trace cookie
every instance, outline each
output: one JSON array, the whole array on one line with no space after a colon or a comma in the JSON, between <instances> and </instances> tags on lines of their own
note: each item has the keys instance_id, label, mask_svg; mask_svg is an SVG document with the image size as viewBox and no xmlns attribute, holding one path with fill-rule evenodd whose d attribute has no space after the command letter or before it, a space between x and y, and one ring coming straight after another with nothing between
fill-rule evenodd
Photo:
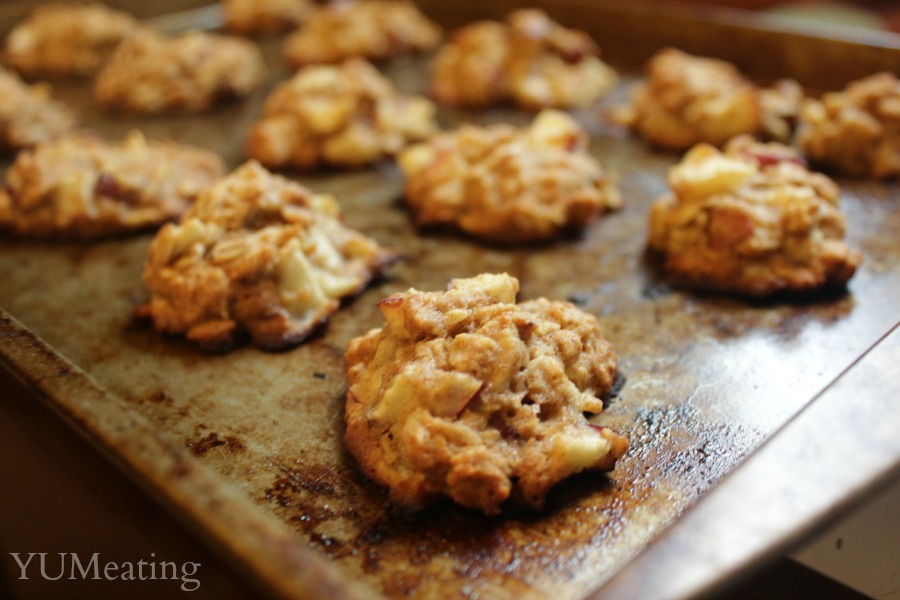
<instances>
[{"instance_id":1,"label":"cookie","mask_svg":"<svg viewBox=\"0 0 900 600\"><path fill-rule=\"evenodd\" d=\"M77 133L21 151L7 174L6 187L0 191L0 229L30 237L90 238L127 233L158 226L177 217L187 209L199 192L224 174L224 167L219 157L210 151L169 143L146 141L140 132L134 131L122 143L108 142L92 134Z\"/></svg>"},{"instance_id":2,"label":"cookie","mask_svg":"<svg viewBox=\"0 0 900 600\"><path fill-rule=\"evenodd\" d=\"M152 114L167 112L195 113L210 109L220 100L247 95L263 84L266 68L260 50L251 42L241 38L193 31L169 38L148 29L143 29L120 44L110 59L98 74L94 88L95 99L101 106L127 113Z\"/></svg>"},{"instance_id":3,"label":"cookie","mask_svg":"<svg viewBox=\"0 0 900 600\"><path fill-rule=\"evenodd\" d=\"M203 192L179 223L166 225L158 232L151 245L143 276L151 301L137 311L139 316L149 319L160 333L183 336L204 350L214 352L229 351L247 338L256 346L266 350L285 350L304 341L339 308L341 299L360 292L375 275L400 256L381 247L377 242L341 223L338 202L333 196L314 193L298 184L271 173L252 160Z\"/></svg>"},{"instance_id":4,"label":"cookie","mask_svg":"<svg viewBox=\"0 0 900 600\"><path fill-rule=\"evenodd\" d=\"M335 63L355 57L378 61L401 55L425 51L436 47L441 37L440 27L423 15L413 3L406 0L335 0L314 11L305 23L287 38L283 48L286 59L294 68L312 64Z\"/></svg>"},{"instance_id":5,"label":"cookie","mask_svg":"<svg viewBox=\"0 0 900 600\"><path fill-rule=\"evenodd\" d=\"M619 80L616 71L600 60L598 47L587 34L578 30L565 28L549 18L544 12L536 9L522 9L510 13L505 22L480 21L457 30L435 58L432 65L431 94L439 103L456 106L481 107L509 100L525 108L535 110L548 107L571 108L588 106L604 95Z\"/></svg>"},{"instance_id":6,"label":"cookie","mask_svg":"<svg viewBox=\"0 0 900 600\"><path fill-rule=\"evenodd\" d=\"M73 130L76 125L77 120L74 112L64 104L51 96L51 87L45 83L27 85L14 73L0 67L0 97L4 98L0 106L0 149L7 151L31 147L38 143L55 139Z\"/></svg>"},{"instance_id":7,"label":"cookie","mask_svg":"<svg viewBox=\"0 0 900 600\"><path fill-rule=\"evenodd\" d=\"M663 256L663 267L673 280L688 286L753 296L763 296L779 292L807 292L826 287L842 287L850 279L860 261L860 254L844 242L845 220L839 208L839 187L824 174L810 172L794 149L774 142L762 144L747 136L739 136L728 143L722 152L707 144L696 145L669 173L670 192L658 199L651 208L648 245Z\"/></svg>"},{"instance_id":8,"label":"cookie","mask_svg":"<svg viewBox=\"0 0 900 600\"><path fill-rule=\"evenodd\" d=\"M600 164L587 151L588 138L583 129L568 115L548 108L539 114L527 129L519 130L505 123L484 128L467 125L456 131L439 134L424 143L410 146L397 158L405 177L405 198L419 226L451 225L466 233L489 242L502 244L547 241L568 232L583 229L605 211L620 207L621 199L618 188Z\"/></svg>"},{"instance_id":9,"label":"cookie","mask_svg":"<svg viewBox=\"0 0 900 600\"><path fill-rule=\"evenodd\" d=\"M483 274L473 278L452 280L445 292L409 291L392 295L378 303L386 324L351 341L345 355L349 385L345 413L345 444L367 476L389 489L391 501L405 510L417 511L446 496L459 504L494 516L509 504L541 510L551 488L566 477L587 470L609 471L628 448L628 440L611 429L593 424L584 413L599 413L616 376L617 356L604 338L594 317L567 303L542 298L516 304L518 280L506 274Z\"/></svg>"},{"instance_id":10,"label":"cookie","mask_svg":"<svg viewBox=\"0 0 900 600\"><path fill-rule=\"evenodd\" d=\"M569 108L584 107L590 105L612 88L618 79L616 72L599 59L599 50L593 40L584 32L563 27L539 10L519 10L510 14L507 20L512 30L512 39L508 67L509 93L518 105L531 109L550 107Z\"/></svg>"},{"instance_id":11,"label":"cookie","mask_svg":"<svg viewBox=\"0 0 900 600\"><path fill-rule=\"evenodd\" d=\"M396 154L410 142L424 139L437 130L434 106L427 98L402 94L369 63L361 59L351 59L338 65L319 65L303 68L290 80L279 85L267 98L262 117L250 130L246 146L246 154L271 168L286 167L306 169L324 165L340 167L359 167Z\"/></svg>"},{"instance_id":12,"label":"cookie","mask_svg":"<svg viewBox=\"0 0 900 600\"><path fill-rule=\"evenodd\" d=\"M453 106L481 108L508 100L507 65L510 49L510 29L505 23L494 21L478 21L453 32L445 45L440 48L431 65L430 95L437 103Z\"/></svg>"},{"instance_id":13,"label":"cookie","mask_svg":"<svg viewBox=\"0 0 900 600\"><path fill-rule=\"evenodd\" d=\"M308 16L315 8L315 4L309 0L223 0L221 3L226 29L231 32L244 35L257 35L277 33L292 30L305 21Z\"/></svg>"},{"instance_id":14,"label":"cookie","mask_svg":"<svg viewBox=\"0 0 900 600\"><path fill-rule=\"evenodd\" d=\"M775 140L788 141L803 96L800 86L791 80L784 80L775 84L771 89L761 90L732 64L718 59L694 56L673 48L665 48L652 57L646 67L646 78L634 88L630 104L614 109L612 119L632 129L649 142L659 147L672 150L686 150L699 143L706 143L719 147L733 137L742 134L756 134Z\"/></svg>"},{"instance_id":15,"label":"cookie","mask_svg":"<svg viewBox=\"0 0 900 600\"><path fill-rule=\"evenodd\" d=\"M138 28L138 23L131 15L98 3L76 4L50 3L40 6L10 32L6 39L4 57L7 65L26 76L33 77L49 75L60 76L89 76L98 71L118 45Z\"/></svg>"},{"instance_id":16,"label":"cookie","mask_svg":"<svg viewBox=\"0 0 900 600\"><path fill-rule=\"evenodd\" d=\"M882 179L900 176L900 81L893 73L882 72L851 83L843 91L826 93L821 99L808 99L801 110L795 144L812 162L845 174Z\"/></svg>"}]
</instances>

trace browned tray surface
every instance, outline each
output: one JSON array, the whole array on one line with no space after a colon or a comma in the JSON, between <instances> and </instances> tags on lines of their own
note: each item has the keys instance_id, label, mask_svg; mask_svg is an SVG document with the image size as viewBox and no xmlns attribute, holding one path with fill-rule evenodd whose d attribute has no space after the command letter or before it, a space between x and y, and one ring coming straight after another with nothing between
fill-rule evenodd
<instances>
[{"instance_id":1,"label":"browned tray surface","mask_svg":"<svg viewBox=\"0 0 900 600\"><path fill-rule=\"evenodd\" d=\"M292 351L272 354L249 348L213 357L133 324L129 314L147 298L140 276L151 235L89 243L42 243L0 238L0 306L7 313L0 322L0 356L195 530L267 589L291 596L378 595L425 598L476 597L582 597L610 577L899 322L900 186L841 179L849 242L863 252L864 261L845 294L805 300L753 302L674 290L661 281L643 249L648 205L665 189L665 172L678 159L610 129L594 110L575 113L593 134L592 152L620 179L626 205L574 239L535 248L496 249L454 236L416 233L400 200L402 179L389 161L369 170L293 177L315 189L337 193L349 224L408 254L387 277L344 307L317 338ZM397 290L442 288L449 278L505 270L521 279L521 298L568 298L596 315L620 357L624 388L597 421L626 433L633 447L611 475L582 475L558 486L543 513L491 519L446 504L415 521L401 520L388 510L385 491L365 480L341 445L345 377L342 355L349 339L381 324L376 301ZM240 163L243 139L268 90L200 117L121 118L105 114L90 103L83 84L61 82L58 93L79 108L86 123L114 138L137 126L152 138L169 138L218 150L233 167ZM529 116L510 108L484 112L441 111L441 123L449 128L463 122L527 121ZM385 69L404 89L424 90L427 57L395 61ZM263 40L275 81L286 77L274 40ZM604 103L621 101L633 75ZM887 50L887 60L897 60L898 50Z\"/></svg>"}]
</instances>

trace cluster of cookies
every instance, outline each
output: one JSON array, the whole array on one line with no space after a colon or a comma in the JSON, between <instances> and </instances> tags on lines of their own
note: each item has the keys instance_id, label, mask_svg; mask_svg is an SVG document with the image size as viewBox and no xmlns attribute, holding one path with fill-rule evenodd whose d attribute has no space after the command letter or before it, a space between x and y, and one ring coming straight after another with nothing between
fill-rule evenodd
<instances>
[{"instance_id":1,"label":"cluster of cookies","mask_svg":"<svg viewBox=\"0 0 900 600\"><path fill-rule=\"evenodd\" d=\"M147 114L208 111L223 97L249 95L262 85L267 70L253 40L198 32L169 37L102 5L45 5L14 30L7 39L5 59L12 71L0 71L2 144L18 154L0 193L0 228L22 236L91 238L157 227L142 274L151 299L136 312L164 334L183 336L206 351L223 353L246 341L266 350L285 350L305 341L341 306L402 255L343 223L338 198L315 192L267 169L357 168L394 157L404 177L404 197L418 227L448 227L489 244L547 243L583 229L623 203L617 181L591 153L587 132L566 109L592 107L619 79L586 33L559 25L538 9L515 10L503 21L479 21L452 33L441 47L442 31L406 0L340 0L320 6L306 0L222 1L225 26L234 35L284 34L283 59L296 73L273 88L246 137L246 163L228 174L219 156L206 150L147 140L137 131L118 144L78 130L76 116L40 83L27 85L13 70L25 76L93 76L95 100L110 110ZM617 357L593 316L568 303L539 298L517 304L518 281L505 273L452 280L442 292L410 289L379 301L385 324L351 341L347 352L346 444L366 474L387 487L395 504L416 511L443 497L493 516L512 503L538 510L556 482L584 470L611 470L628 449L627 438L592 421L615 385ZM845 244L838 186L826 175L808 170L806 160L854 175L884 178L900 175L900 82L890 74L877 75L815 100L791 80L760 89L729 63L666 49L652 58L628 105L615 108L612 117L658 147L687 153L669 172L669 190L649 211L648 246L663 256L663 269L684 285L754 296L846 285L861 257ZM454 131L440 131L436 104L469 108L509 102L536 113L526 127L465 125ZM432 50L430 98L403 93L370 62Z\"/></svg>"},{"instance_id":2,"label":"cluster of cookies","mask_svg":"<svg viewBox=\"0 0 900 600\"><path fill-rule=\"evenodd\" d=\"M657 200L650 213L648 246L662 255L664 268L674 280L691 286L760 297L782 291L805 292L826 287L842 287L855 272L862 256L844 243L845 220L838 207L839 189L825 174L809 172L807 162L850 175L883 178L900 176L900 82L893 74L881 73L850 84L845 91L828 93L820 99L805 97L798 83L784 79L769 88L759 88L729 63L665 48L648 61L646 78L634 88L630 104L614 109L612 117L658 147L688 152L669 174L670 192Z\"/></svg>"},{"instance_id":3,"label":"cluster of cookies","mask_svg":"<svg viewBox=\"0 0 900 600\"><path fill-rule=\"evenodd\" d=\"M204 189L225 174L225 167L219 156L206 150L147 140L136 130L121 142L103 139L99 134L81 129L76 113L51 95L50 86L45 81L28 85L22 78L56 77L93 78L94 98L99 105L114 111L147 114L175 111L200 112L226 97L245 95L262 85L267 71L259 48L242 38L197 32L170 37L139 23L133 16L100 4L60 4L43 4L8 34L3 51L4 62L10 70L0 69L0 88L7 100L0 111L0 147L17 154L0 197L0 228L22 235L85 238L120 234L159 226L183 213Z\"/></svg>"},{"instance_id":4,"label":"cluster of cookies","mask_svg":"<svg viewBox=\"0 0 900 600\"><path fill-rule=\"evenodd\" d=\"M44 4L10 32L4 48L4 63L24 76L31 78L46 76L94 77L94 96L98 104L107 108L129 113L150 114L172 111L196 112L205 110L223 98L247 95L263 83L267 73L260 49L243 38L193 31L175 36L168 36L141 24L129 14L98 4L60 4Z\"/></svg>"},{"instance_id":5,"label":"cluster of cookies","mask_svg":"<svg viewBox=\"0 0 900 600\"><path fill-rule=\"evenodd\" d=\"M682 152L701 142L720 147L735 136L746 134L795 146L803 156L816 165L849 175L884 179L900 176L900 83L894 74L882 72L849 84L844 91L825 93L821 99L805 97L801 86L793 80L781 80L768 88L760 88L744 76L731 64L717 59L694 56L672 48L665 48L648 60L645 80L635 87L630 103L613 111L613 119L630 128L655 146Z\"/></svg>"}]
</instances>

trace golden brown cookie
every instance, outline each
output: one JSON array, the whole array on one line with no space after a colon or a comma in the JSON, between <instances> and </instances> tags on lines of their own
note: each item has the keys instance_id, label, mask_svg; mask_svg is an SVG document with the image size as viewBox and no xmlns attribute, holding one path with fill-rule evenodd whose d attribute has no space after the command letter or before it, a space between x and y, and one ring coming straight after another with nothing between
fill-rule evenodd
<instances>
[{"instance_id":1,"label":"golden brown cookie","mask_svg":"<svg viewBox=\"0 0 900 600\"><path fill-rule=\"evenodd\" d=\"M881 179L900 176L900 81L893 73L884 72L850 83L843 91L826 93L820 100L808 99L801 111L795 144L813 162L850 175Z\"/></svg>"},{"instance_id":2,"label":"golden brown cookie","mask_svg":"<svg viewBox=\"0 0 900 600\"><path fill-rule=\"evenodd\" d=\"M439 43L441 31L437 25L422 14L415 5L407 0L335 0L314 11L305 23L287 38L284 45L284 53L288 62L296 68L310 64L337 63L349 58L359 57L378 61L404 54L420 52L431 49Z\"/></svg>"},{"instance_id":3,"label":"golden brown cookie","mask_svg":"<svg viewBox=\"0 0 900 600\"><path fill-rule=\"evenodd\" d=\"M564 113L548 109L539 114L528 128L519 130L505 124L483 128L467 125L454 132L439 134L424 143L408 147L397 159L405 176L405 197L418 225L425 226L452 224L467 233L493 243L519 243L550 240L568 231L582 229L605 211L620 207L621 200L618 188L601 166L587 151L587 134L573 119Z\"/></svg>"},{"instance_id":4,"label":"golden brown cookie","mask_svg":"<svg viewBox=\"0 0 900 600\"><path fill-rule=\"evenodd\" d=\"M16 26L7 37L5 47L5 60L7 65L27 76L54 75L86 76L94 73L101 67L121 41L137 29L137 21L129 14L108 7L100 3L81 4L49 3L40 6L23 22Z\"/></svg>"},{"instance_id":5,"label":"golden brown cookie","mask_svg":"<svg viewBox=\"0 0 900 600\"><path fill-rule=\"evenodd\" d=\"M505 22L479 21L454 32L447 44L441 48L432 65L431 94L439 103L457 106L483 106L509 99L523 107L535 110L547 107L572 108L590 105L608 91L618 79L616 72L599 59L599 51L593 40L584 32L566 28L553 21L542 11L535 9L520 9L509 14Z\"/></svg>"},{"instance_id":6,"label":"golden brown cookie","mask_svg":"<svg viewBox=\"0 0 900 600\"><path fill-rule=\"evenodd\" d=\"M425 97L403 95L366 60L352 59L338 65L319 65L302 68L291 80L279 85L267 99L262 118L250 129L246 149L247 155L272 168L288 166L302 170L323 165L342 167L355 167L372 163L386 156L393 156L410 142L422 140L437 130L432 103Z\"/></svg>"},{"instance_id":7,"label":"golden brown cookie","mask_svg":"<svg viewBox=\"0 0 900 600\"><path fill-rule=\"evenodd\" d=\"M169 38L148 29L144 29L130 37L119 46L97 77L94 90L96 100L101 106L129 113L152 114L166 112L199 112L209 109L218 101L231 97L245 96L262 84L266 74L266 68L260 51L252 42L241 38L194 31Z\"/></svg>"},{"instance_id":8,"label":"golden brown cookie","mask_svg":"<svg viewBox=\"0 0 900 600\"><path fill-rule=\"evenodd\" d=\"M139 310L139 315L149 318L159 332L183 336L207 351L228 351L248 336L255 346L268 350L283 350L303 342L338 309L341 299L356 293L399 255L380 247L377 242L342 224L336 199L329 195L316 194L299 185L271 173L252 160L203 192L179 223L163 227L152 242L143 277L151 296L149 304Z\"/></svg>"},{"instance_id":9,"label":"golden brown cookie","mask_svg":"<svg viewBox=\"0 0 900 600\"><path fill-rule=\"evenodd\" d=\"M560 26L539 9L513 11L507 19L512 31L512 35L508 68L509 91L515 102L523 107L534 109L549 107L571 108L589 106L612 88L618 79L616 72L599 59L599 50L593 40L584 32Z\"/></svg>"},{"instance_id":10,"label":"golden brown cookie","mask_svg":"<svg viewBox=\"0 0 900 600\"><path fill-rule=\"evenodd\" d=\"M248 35L270 34L291 30L304 22L309 15L315 8L315 4L310 0L221 0L226 30L237 34Z\"/></svg>"},{"instance_id":11,"label":"golden brown cookie","mask_svg":"<svg viewBox=\"0 0 900 600\"><path fill-rule=\"evenodd\" d=\"M6 187L0 191L0 229L31 237L91 238L124 233L155 227L178 216L187 209L199 192L224 174L224 167L219 157L209 151L175 144L148 141L135 130L122 143L112 143L90 134L75 134L40 144L33 149L20 152L7 174Z\"/></svg>"},{"instance_id":12,"label":"golden brown cookie","mask_svg":"<svg viewBox=\"0 0 900 600\"><path fill-rule=\"evenodd\" d=\"M653 144L666 149L685 150L699 143L707 143L719 147L734 136L742 134L757 134L787 142L803 96L799 85L791 80L778 81L771 89L761 90L729 63L718 59L694 56L673 48L666 48L655 54L647 64L645 79L634 88L630 104L615 109L613 119L629 127Z\"/></svg>"},{"instance_id":13,"label":"golden brown cookie","mask_svg":"<svg viewBox=\"0 0 900 600\"><path fill-rule=\"evenodd\" d=\"M762 296L781 291L804 292L820 288L844 286L856 270L861 255L844 244L845 220L839 209L839 187L823 174L810 172L793 149L773 142L766 144L755 142L748 136L739 136L728 143L723 153L704 143L694 147L669 173L670 192L655 202L650 213L648 245L663 255L664 269L674 280L694 287L734 292L751 296Z\"/></svg>"},{"instance_id":14,"label":"golden brown cookie","mask_svg":"<svg viewBox=\"0 0 900 600\"><path fill-rule=\"evenodd\" d=\"M76 126L76 117L72 110L61 102L52 98L50 86L44 83L27 85L15 74L0 67L0 96L3 100L0 104L0 150L7 151L31 147L38 143L57 138L71 131Z\"/></svg>"},{"instance_id":15,"label":"golden brown cookie","mask_svg":"<svg viewBox=\"0 0 900 600\"><path fill-rule=\"evenodd\" d=\"M628 446L627 440L611 429L592 424L584 413L599 413L615 379L617 358L610 344L604 339L595 318L568 303L541 299L516 304L518 281L507 274L483 274L473 278L452 280L445 292L409 291L392 295L378 303L386 325L351 341L345 355L349 384L345 413L345 443L368 477L389 488L391 501L407 510L420 510L444 495L462 505L496 516L508 501L532 509L543 508L548 491L561 480L585 470L611 471Z\"/></svg>"},{"instance_id":16,"label":"golden brown cookie","mask_svg":"<svg viewBox=\"0 0 900 600\"><path fill-rule=\"evenodd\" d=\"M448 41L438 52L431 65L430 95L440 104L467 107L483 107L501 102L508 99L507 67L510 43L510 28L504 23L493 21L479 21L461 28L452 33Z\"/></svg>"}]
</instances>

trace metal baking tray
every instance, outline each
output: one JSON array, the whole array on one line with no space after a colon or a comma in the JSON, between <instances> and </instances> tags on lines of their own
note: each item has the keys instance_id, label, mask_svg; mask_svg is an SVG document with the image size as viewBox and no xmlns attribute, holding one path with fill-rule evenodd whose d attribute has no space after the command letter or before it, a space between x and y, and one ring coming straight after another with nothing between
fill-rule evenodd
<instances>
[{"instance_id":1,"label":"metal baking tray","mask_svg":"<svg viewBox=\"0 0 900 600\"><path fill-rule=\"evenodd\" d=\"M288 175L311 188L337 194L349 224L408 256L383 279L343 306L320 335L294 350L275 354L245 347L224 355L205 355L183 341L163 337L133 322L131 312L148 298L140 276L152 234L82 243L0 240L0 361L232 566L267 594L295 598L536 598L629 597L637 579L643 587L638 597L685 597L712 589L777 552L899 471L900 447L884 441L878 460L866 461L865 447L855 457L830 458L829 432L799 425L838 426L833 410L815 420L815 407L844 407L845 393L882 410L878 418L849 420L851 439L881 440L868 426L896 431L900 415L886 400L898 395L896 326L900 320L900 185L839 178L850 243L864 253L862 265L844 293L811 298L757 301L689 292L668 286L644 251L649 204L666 189L665 171L680 157L652 149L605 122L602 109L625 99L643 61L665 44L730 60L760 81L791 75L812 90L832 89L880 69L900 70L900 44L894 36L870 34L835 36L792 31L764 18L739 19L727 11L667 8L632 2L535 1L559 21L589 30L624 78L599 108L574 112L592 135L592 151L619 179L626 203L578 237L535 247L493 248L449 234L418 233L401 203L402 177L390 160L365 170ZM366 480L341 445L345 380L342 354L349 340L382 322L375 303L395 290L442 288L450 278L502 270L520 278L522 299L545 297L571 300L596 316L620 358L624 386L597 420L628 435L632 447L613 473L576 476L552 491L545 511L492 519L446 504L412 521L392 513L384 490ZM124 117L94 107L87 82L53 81L57 95L78 108L85 124L114 139L137 127L152 139L169 139L217 150L233 168L242 162L244 137L271 86L289 76L275 37L259 39L272 71L269 85L251 97L198 116ZM777 475L782 455L801 481L807 468L850 469L846 482L796 488L796 495L823 499L807 510L780 513L779 494L797 482ZM422 2L422 9L450 29L478 18L501 18L516 3ZM182 2L160 4L159 13L140 15L173 29L215 26L217 8ZM447 129L463 123L528 122L530 115L510 107L483 111L441 110L438 118ZM381 67L401 88L415 93L426 90L428 56L397 59ZM708 531L732 532L732 509L753 512L742 521L750 530L772 514L778 526L753 543ZM674 572L691 573L691 582L675 586ZM816 457L791 451L823 444ZM705 559L728 547L730 554L717 563Z\"/></svg>"}]
</instances>

